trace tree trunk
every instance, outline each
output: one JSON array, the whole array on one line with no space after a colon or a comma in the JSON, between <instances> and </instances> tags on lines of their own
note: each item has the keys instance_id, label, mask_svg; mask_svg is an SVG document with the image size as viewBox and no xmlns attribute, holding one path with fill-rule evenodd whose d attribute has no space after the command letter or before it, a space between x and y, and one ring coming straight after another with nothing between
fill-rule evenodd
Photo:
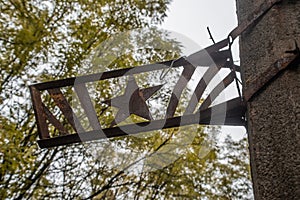
<instances>
[{"instance_id":1,"label":"tree trunk","mask_svg":"<svg viewBox=\"0 0 300 200\"><path fill-rule=\"evenodd\" d=\"M282 73L249 102L247 106L247 113L251 169L254 191L254 195L256 199L300 199L300 65L286 70ZM253 27L243 34L240 39L240 53L242 73L244 88L250 79L257 76L273 63L285 55L285 51L295 49L295 39L300 46L300 0L286 0L281 3L276 5ZM251 12L261 4L265 0L237 0L237 12L239 23L242 23Z\"/></svg>"}]
</instances>

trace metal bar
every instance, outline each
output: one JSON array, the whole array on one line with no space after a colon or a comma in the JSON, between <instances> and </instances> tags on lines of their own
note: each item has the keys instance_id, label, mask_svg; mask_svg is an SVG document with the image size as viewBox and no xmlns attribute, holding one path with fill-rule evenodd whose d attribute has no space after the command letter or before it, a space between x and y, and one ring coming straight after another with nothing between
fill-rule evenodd
<instances>
[{"instance_id":1,"label":"metal bar","mask_svg":"<svg viewBox=\"0 0 300 200\"><path fill-rule=\"evenodd\" d=\"M53 99L56 104L60 109L70 124L77 133L80 132L85 132L85 131L81 124L79 120L76 116L68 102L60 90L61 89L55 88L53 89L48 89L48 91L50 95Z\"/></svg>"},{"instance_id":2,"label":"metal bar","mask_svg":"<svg viewBox=\"0 0 300 200\"><path fill-rule=\"evenodd\" d=\"M76 92L79 99L87 117L91 126L93 129L94 130L101 130L101 128L99 120L94 107L87 89L85 85L86 84L78 84L74 85L75 92Z\"/></svg>"},{"instance_id":3,"label":"metal bar","mask_svg":"<svg viewBox=\"0 0 300 200\"><path fill-rule=\"evenodd\" d=\"M175 86L173 91L168 105L166 114L166 118L170 118L174 116L180 97L184 89L190 80L196 68L192 65L187 65L189 66L185 67L178 81Z\"/></svg>"},{"instance_id":4,"label":"metal bar","mask_svg":"<svg viewBox=\"0 0 300 200\"><path fill-rule=\"evenodd\" d=\"M204 49L206 51L209 53L217 51L227 46L228 46L228 40L227 38L223 40ZM196 53L193 55L197 55L197 51Z\"/></svg>"},{"instance_id":5,"label":"metal bar","mask_svg":"<svg viewBox=\"0 0 300 200\"><path fill-rule=\"evenodd\" d=\"M101 80L105 80L111 78L120 77L126 74L127 75L139 74L139 73L152 71L164 69L169 68L170 65L172 61L166 61L166 62L147 65L122 69L114 70L101 73L99 73L88 75L75 77L47 82L36 84L34 85L37 89L42 90L44 90L69 86L73 86L75 84L85 83L98 81ZM185 59L181 59L176 62L174 62L174 66L172 67L178 67L186 65L187 61L183 60Z\"/></svg>"},{"instance_id":6,"label":"metal bar","mask_svg":"<svg viewBox=\"0 0 300 200\"><path fill-rule=\"evenodd\" d=\"M68 134L68 131L66 129L55 117L46 106L42 103L44 112L47 118L52 125L57 129L58 129L61 134L64 135Z\"/></svg>"},{"instance_id":7,"label":"metal bar","mask_svg":"<svg viewBox=\"0 0 300 200\"><path fill-rule=\"evenodd\" d=\"M208 66L207 64L211 65L211 64L219 59L219 53L215 53L220 49L228 45L228 40L226 39L199 51L191 55L184 59L185 58L176 59L175 61L171 60L157 63L134 67L115 70L110 71L106 72L82 76L47 82L32 85L39 90L46 90L54 88L58 88L62 87L71 86L75 84L91 82L112 78L119 77L125 75L130 75L157 70L167 69L171 65L172 61L173 63L173 67L177 67L184 66L192 64L196 66ZM227 65L223 67L228 67Z\"/></svg>"},{"instance_id":8,"label":"metal bar","mask_svg":"<svg viewBox=\"0 0 300 200\"><path fill-rule=\"evenodd\" d=\"M287 57L278 60L274 63L258 76L246 81L245 85L244 83L245 88L243 93L244 99L246 102L248 101L260 90L277 76L278 74L289 66L299 63L300 57L299 55L295 55Z\"/></svg>"},{"instance_id":9,"label":"metal bar","mask_svg":"<svg viewBox=\"0 0 300 200\"><path fill-rule=\"evenodd\" d=\"M284 0L270 0L266 1L265 3L265 1L252 13L248 16L246 20L233 30L229 35L232 39L232 40L236 39L236 38L250 27L252 26L266 14L274 5L283 1Z\"/></svg>"},{"instance_id":10,"label":"metal bar","mask_svg":"<svg viewBox=\"0 0 300 200\"><path fill-rule=\"evenodd\" d=\"M211 39L214 45L215 43L215 41L213 37L209 28L208 26L207 29L207 30L209 34L210 38L208 39Z\"/></svg>"},{"instance_id":11,"label":"metal bar","mask_svg":"<svg viewBox=\"0 0 300 200\"><path fill-rule=\"evenodd\" d=\"M156 130L158 129L156 128L162 126L162 129L171 128L193 124L214 125L244 126L245 122L243 118L245 111L245 107L243 103L241 103L239 98L237 98L227 102L217 105L212 108L207 109L203 111L198 112L194 114L186 115L179 117L175 117L167 119L156 120L149 122L143 122L131 125L126 125L119 127L115 127L104 129L101 132L97 131L91 131L84 133L74 134L47 139L39 140L38 143L41 148L46 148L59 146L76 143L89 141L110 138L123 136ZM225 119L216 117L221 113L215 111L220 110L222 113L222 107L226 106L227 110ZM211 122L211 113L215 113L213 124Z\"/></svg>"},{"instance_id":12,"label":"metal bar","mask_svg":"<svg viewBox=\"0 0 300 200\"><path fill-rule=\"evenodd\" d=\"M235 77L235 74L232 70L218 85L214 88L203 102L200 106L200 108L198 109L202 110L207 109L211 104L225 88L233 82Z\"/></svg>"},{"instance_id":13,"label":"metal bar","mask_svg":"<svg viewBox=\"0 0 300 200\"><path fill-rule=\"evenodd\" d=\"M225 59L230 58L230 50L225 50L221 51L217 51L211 52L205 51L201 51L192 55L188 57L187 58L188 61L195 66L211 66L215 64L215 63L219 63L223 61Z\"/></svg>"},{"instance_id":14,"label":"metal bar","mask_svg":"<svg viewBox=\"0 0 300 200\"><path fill-rule=\"evenodd\" d=\"M201 111L199 110L195 113L201 113L199 114L203 117L200 119L214 120L210 122L213 124L211 125L222 125L223 121L225 123L227 118L230 117L237 117L235 116L243 117L245 113L246 109L246 107L239 97L238 97L222 103L221 103Z\"/></svg>"},{"instance_id":15,"label":"metal bar","mask_svg":"<svg viewBox=\"0 0 300 200\"><path fill-rule=\"evenodd\" d=\"M184 114L190 114L194 112L198 104L200 99L204 92L206 88L209 83L218 72L220 70L221 66L222 65L216 65L214 66L207 69L209 70L206 71L201 79L197 85L189 103L186 109ZM226 63L226 60L225 61Z\"/></svg>"},{"instance_id":16,"label":"metal bar","mask_svg":"<svg viewBox=\"0 0 300 200\"><path fill-rule=\"evenodd\" d=\"M44 109L41 98L41 93L33 86L31 86L29 87L33 104L33 107L37 123L38 133L40 138L43 139L50 138L49 134L48 125L46 121L46 117L44 111Z\"/></svg>"},{"instance_id":17,"label":"metal bar","mask_svg":"<svg viewBox=\"0 0 300 200\"><path fill-rule=\"evenodd\" d=\"M211 46L201 50L192 54L186 58L189 62L195 66L211 66L213 63L218 61L219 50L229 45L227 38ZM222 52L221 54L223 55Z\"/></svg>"}]
</instances>

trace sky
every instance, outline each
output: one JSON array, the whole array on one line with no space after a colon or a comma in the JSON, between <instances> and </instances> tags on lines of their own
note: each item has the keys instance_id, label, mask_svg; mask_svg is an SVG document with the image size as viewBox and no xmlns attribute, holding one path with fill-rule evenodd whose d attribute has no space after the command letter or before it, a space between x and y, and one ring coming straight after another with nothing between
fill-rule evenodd
<instances>
[{"instance_id":1,"label":"sky","mask_svg":"<svg viewBox=\"0 0 300 200\"><path fill-rule=\"evenodd\" d=\"M209 26L213 36L216 41L226 38L229 33L232 29L236 27L237 23L236 15L235 0L173 0L169 8L168 16L162 26L165 29L178 32L190 38L203 47L210 45L212 42L209 38L208 33L206 27Z\"/></svg>"},{"instance_id":2,"label":"sky","mask_svg":"<svg viewBox=\"0 0 300 200\"><path fill-rule=\"evenodd\" d=\"M209 27L213 37L216 42L220 41L226 38L231 31L237 26L237 22L235 0L173 0L167 13L168 16L161 26L161 28L172 32L179 41L183 42L187 49L184 53L186 56L202 48L212 45L212 41L209 36L207 29ZM230 134L233 138L238 139L246 136L246 131L244 127L222 126L222 135ZM239 61L238 48L238 40L236 40L233 46L233 56L234 61Z\"/></svg>"}]
</instances>

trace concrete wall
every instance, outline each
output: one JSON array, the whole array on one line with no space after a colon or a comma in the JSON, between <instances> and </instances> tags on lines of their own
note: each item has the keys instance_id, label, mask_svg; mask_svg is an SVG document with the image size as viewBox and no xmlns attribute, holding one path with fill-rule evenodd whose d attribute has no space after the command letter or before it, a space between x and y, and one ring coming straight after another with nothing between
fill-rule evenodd
<instances>
[{"instance_id":1,"label":"concrete wall","mask_svg":"<svg viewBox=\"0 0 300 200\"><path fill-rule=\"evenodd\" d=\"M283 73L248 104L248 128L250 148L252 175L254 186L255 199L284 199L288 200L295 199L300 199L300 66L291 69L287 70ZM251 77L258 75L272 63L283 56L285 51L294 49L295 38L300 46L300 0L285 0L284 3L275 6L257 25L247 32L243 34L240 40L240 52L242 72L242 78L245 85ZM240 23L257 7L265 0L237 0L237 14Z\"/></svg>"}]
</instances>

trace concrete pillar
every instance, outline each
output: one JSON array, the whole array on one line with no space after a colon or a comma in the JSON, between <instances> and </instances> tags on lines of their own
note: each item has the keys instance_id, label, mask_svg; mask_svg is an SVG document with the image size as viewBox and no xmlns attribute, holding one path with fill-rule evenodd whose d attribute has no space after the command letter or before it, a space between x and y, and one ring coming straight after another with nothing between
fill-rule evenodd
<instances>
[{"instance_id":1,"label":"concrete pillar","mask_svg":"<svg viewBox=\"0 0 300 200\"><path fill-rule=\"evenodd\" d=\"M247 108L249 143L251 167L255 199L268 199L272 200L281 199L287 200L300 199L300 65L291 69L285 70L278 78L265 88L247 104ZM295 39L300 46L300 0L284 0L284 2L272 8L263 18L259 23L241 36L240 41L240 54L243 82L245 87L250 78L257 76L278 59L285 55L284 51L295 49ZM239 23L242 23L251 12L266 0L237 0L237 12Z\"/></svg>"}]
</instances>

